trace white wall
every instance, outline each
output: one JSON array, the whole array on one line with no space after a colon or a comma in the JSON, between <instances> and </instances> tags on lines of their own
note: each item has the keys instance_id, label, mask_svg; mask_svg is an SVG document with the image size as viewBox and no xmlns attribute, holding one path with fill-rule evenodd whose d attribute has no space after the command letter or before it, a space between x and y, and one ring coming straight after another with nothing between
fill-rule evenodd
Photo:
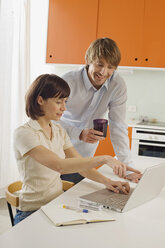
<instances>
[{"instance_id":1,"label":"white wall","mask_svg":"<svg viewBox=\"0 0 165 248\"><path fill-rule=\"evenodd\" d=\"M164 71L154 70L134 70L132 74L123 75L127 85L128 94L128 98L127 105L135 105L137 106L137 110L135 113L131 113L127 112L127 118L130 119L134 119L132 118L138 119L142 116L147 116L149 120L156 119L156 120L161 122L165 122L165 69Z\"/></svg>"},{"instance_id":2,"label":"white wall","mask_svg":"<svg viewBox=\"0 0 165 248\"><path fill-rule=\"evenodd\" d=\"M119 68L119 71L122 75L126 82L128 90L128 100L127 105L136 105L137 109L136 113L131 113L127 112L127 116L128 122L132 119L139 119L140 116L146 116L150 119L157 119L157 121L165 122L165 96L164 98L165 90L165 70L149 70L139 69L137 70L125 68ZM64 72L71 70L80 66L81 65L68 65L46 64L46 53L47 31L48 9L49 0L31 0L31 82L39 75L45 73L55 73L60 76Z\"/></svg>"}]
</instances>

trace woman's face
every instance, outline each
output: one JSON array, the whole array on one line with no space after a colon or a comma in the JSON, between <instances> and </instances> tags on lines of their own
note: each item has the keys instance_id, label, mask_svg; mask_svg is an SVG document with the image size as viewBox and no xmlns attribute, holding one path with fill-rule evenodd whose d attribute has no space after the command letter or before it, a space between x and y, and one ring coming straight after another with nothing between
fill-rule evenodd
<instances>
[{"instance_id":1,"label":"woman's face","mask_svg":"<svg viewBox=\"0 0 165 248\"><path fill-rule=\"evenodd\" d=\"M49 120L53 120L57 121L60 120L61 117L63 113L66 109L66 103L68 98L59 98L57 97L53 98L49 98L45 100L40 96L39 95L38 102L40 104L41 108L44 112L45 113L44 117Z\"/></svg>"}]
</instances>

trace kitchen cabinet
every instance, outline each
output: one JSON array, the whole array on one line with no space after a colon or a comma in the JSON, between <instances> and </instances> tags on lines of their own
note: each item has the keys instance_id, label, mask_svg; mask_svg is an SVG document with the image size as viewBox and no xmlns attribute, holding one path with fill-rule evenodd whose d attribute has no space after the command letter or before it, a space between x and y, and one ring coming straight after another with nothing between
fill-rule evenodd
<instances>
[{"instance_id":1,"label":"kitchen cabinet","mask_svg":"<svg viewBox=\"0 0 165 248\"><path fill-rule=\"evenodd\" d=\"M165 1L163 0L145 0L145 5L144 26L144 38L143 49L144 61L142 65L142 66L149 67L165 67L165 37L164 26L165 28Z\"/></svg>"},{"instance_id":2,"label":"kitchen cabinet","mask_svg":"<svg viewBox=\"0 0 165 248\"><path fill-rule=\"evenodd\" d=\"M116 156L115 155L114 150L112 144L110 140L109 129L108 127L107 132L107 136L104 140L100 142L98 147L95 153L95 156L104 155ZM132 127L128 127L128 134L130 147L131 149L132 131Z\"/></svg>"},{"instance_id":3,"label":"kitchen cabinet","mask_svg":"<svg viewBox=\"0 0 165 248\"><path fill-rule=\"evenodd\" d=\"M121 51L122 57L120 65L125 66L156 67L165 67L165 63L164 59L165 55L165 51L164 47L165 41L165 35L164 31L165 21L164 15L165 7L165 0L109 0L86 0L82 1L72 0L50 0L49 5L48 37L47 40L47 63L84 64L85 62L84 57L86 50L92 41L101 37L110 37L116 41Z\"/></svg>"},{"instance_id":4,"label":"kitchen cabinet","mask_svg":"<svg viewBox=\"0 0 165 248\"><path fill-rule=\"evenodd\" d=\"M165 41L165 35L164 31L165 21L164 15L165 7L165 1L163 0L120 0L99 0L98 22L98 26L97 37L110 37L116 41L121 51L122 57L120 65L127 66L159 67L165 67L165 63L164 59L165 55L165 51L164 47Z\"/></svg>"},{"instance_id":5,"label":"kitchen cabinet","mask_svg":"<svg viewBox=\"0 0 165 248\"><path fill-rule=\"evenodd\" d=\"M116 1L110 0L100 0L99 3L98 22L98 26L97 37L107 37L111 38L116 41L121 51L122 58L120 65L127 66L140 66L142 62L142 48L143 42L142 38L143 34L143 27L144 5L144 0L114 0Z\"/></svg>"},{"instance_id":6,"label":"kitchen cabinet","mask_svg":"<svg viewBox=\"0 0 165 248\"><path fill-rule=\"evenodd\" d=\"M81 1L73 0L49 0L49 16L48 25L47 48L47 54L46 63L54 63L77 64L84 64L85 60L84 58L86 50L92 41L96 39L97 14L98 6L98 0L85 0Z\"/></svg>"}]
</instances>

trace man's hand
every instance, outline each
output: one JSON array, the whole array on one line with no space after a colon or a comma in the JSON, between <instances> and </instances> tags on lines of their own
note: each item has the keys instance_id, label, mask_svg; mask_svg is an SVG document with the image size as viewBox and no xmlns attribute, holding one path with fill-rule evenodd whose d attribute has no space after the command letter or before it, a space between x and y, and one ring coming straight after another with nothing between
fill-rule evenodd
<instances>
[{"instance_id":1,"label":"man's hand","mask_svg":"<svg viewBox=\"0 0 165 248\"><path fill-rule=\"evenodd\" d=\"M128 166L126 166L126 170L128 171L132 171L133 173L130 174L125 177L125 179L129 180L133 182L138 183L142 175L140 171Z\"/></svg>"},{"instance_id":2,"label":"man's hand","mask_svg":"<svg viewBox=\"0 0 165 248\"><path fill-rule=\"evenodd\" d=\"M84 129L81 133L79 139L80 137L80 141L81 140L88 143L97 143L99 141L104 140L104 137L100 137L103 136L103 133L95 130L93 129Z\"/></svg>"}]
</instances>

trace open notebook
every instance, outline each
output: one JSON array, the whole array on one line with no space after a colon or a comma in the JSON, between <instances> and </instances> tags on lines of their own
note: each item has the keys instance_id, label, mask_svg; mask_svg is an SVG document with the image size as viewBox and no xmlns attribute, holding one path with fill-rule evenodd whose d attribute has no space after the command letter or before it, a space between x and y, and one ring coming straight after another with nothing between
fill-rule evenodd
<instances>
[{"instance_id":1,"label":"open notebook","mask_svg":"<svg viewBox=\"0 0 165 248\"><path fill-rule=\"evenodd\" d=\"M104 211L94 211L90 210L88 213L84 213L79 211L72 210L63 208L61 205L46 205L41 207L42 210L49 219L57 226L65 226L70 225L83 224L99 222L114 221L115 219L108 213Z\"/></svg>"}]
</instances>

